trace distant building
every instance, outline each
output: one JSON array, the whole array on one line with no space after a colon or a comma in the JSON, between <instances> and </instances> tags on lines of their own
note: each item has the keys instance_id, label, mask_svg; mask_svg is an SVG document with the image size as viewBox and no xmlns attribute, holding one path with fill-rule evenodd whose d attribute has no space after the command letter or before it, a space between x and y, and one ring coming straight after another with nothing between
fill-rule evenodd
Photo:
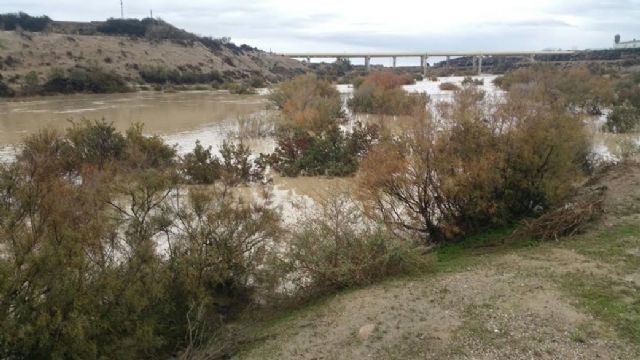
<instances>
[{"instance_id":1,"label":"distant building","mask_svg":"<svg viewBox=\"0 0 640 360\"><path fill-rule=\"evenodd\" d=\"M640 40L636 40L635 37L633 40L629 41L620 41L620 35L616 35L614 39L614 48L617 49L629 49L640 48Z\"/></svg>"}]
</instances>

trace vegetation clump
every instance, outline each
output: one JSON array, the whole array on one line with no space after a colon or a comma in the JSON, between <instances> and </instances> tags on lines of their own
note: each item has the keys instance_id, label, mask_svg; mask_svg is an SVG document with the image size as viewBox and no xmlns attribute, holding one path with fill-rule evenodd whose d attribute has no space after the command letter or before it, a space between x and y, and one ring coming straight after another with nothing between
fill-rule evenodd
<instances>
[{"instance_id":1,"label":"vegetation clump","mask_svg":"<svg viewBox=\"0 0 640 360\"><path fill-rule=\"evenodd\" d=\"M127 92L131 90L126 82L121 76L114 72L105 70L98 66L90 66L87 68L75 68L67 70L55 69L50 73L45 81L42 85L40 93L45 94L59 94L82 93L104 93Z\"/></svg>"},{"instance_id":2,"label":"vegetation clump","mask_svg":"<svg viewBox=\"0 0 640 360\"><path fill-rule=\"evenodd\" d=\"M483 79L479 79L473 78L469 76L466 76L462 81L462 85L468 85L481 86L484 84L484 80Z\"/></svg>"},{"instance_id":3,"label":"vegetation clump","mask_svg":"<svg viewBox=\"0 0 640 360\"><path fill-rule=\"evenodd\" d=\"M615 133L628 133L640 131L640 72L636 72L616 82L614 86L615 94L615 98L614 105L611 111L607 116L607 120L603 127L607 131Z\"/></svg>"},{"instance_id":4,"label":"vegetation clump","mask_svg":"<svg viewBox=\"0 0 640 360\"><path fill-rule=\"evenodd\" d=\"M264 177L264 163L258 159L252 159L249 147L241 143L235 144L225 140L220 149L220 157L213 154L211 146L205 148L197 141L194 150L184 155L180 165L184 177L189 183L196 184L213 184L220 180L226 185L235 186L239 184L255 181L261 181Z\"/></svg>"},{"instance_id":5,"label":"vegetation clump","mask_svg":"<svg viewBox=\"0 0 640 360\"><path fill-rule=\"evenodd\" d=\"M392 72L373 72L366 77L358 80L354 84L355 90L353 96L349 101L349 106L354 112L363 113L394 115L407 115L411 113L415 107L422 105L426 106L427 98L422 95L408 93L400 86L415 83L413 77L400 75Z\"/></svg>"},{"instance_id":6,"label":"vegetation clump","mask_svg":"<svg viewBox=\"0 0 640 360\"><path fill-rule=\"evenodd\" d=\"M186 189L181 185L175 150L157 137L143 137L141 125L132 126L124 135L104 121L98 122L83 121L75 124L64 135L48 129L27 138L15 161L0 166L0 358L125 358L185 356L212 340L223 326L251 304L282 296L297 298L311 290L315 294L341 287L365 284L386 275L414 270L419 259L404 245L388 237L380 227L367 231L355 217L340 223L333 244L349 241L338 253L330 253L332 245L304 242L312 229L321 229L328 235L335 219L330 211L307 225L302 224L291 249L275 246L289 235L283 232L279 214L267 201L245 200L229 188L240 183L231 180L223 187L215 186ZM220 161L199 145L193 156L229 175L232 180L250 175L248 148L228 143L222 147ZM300 287L282 292L285 279L297 279L301 271L328 263L337 255L343 258L323 277L313 276ZM317 259L315 251L321 249L323 256Z\"/></svg>"},{"instance_id":7,"label":"vegetation clump","mask_svg":"<svg viewBox=\"0 0 640 360\"><path fill-rule=\"evenodd\" d=\"M591 70L584 66L572 67L566 71L551 65L536 65L531 67L515 70L493 80L501 89L508 91L518 86L530 86L534 84L543 84L547 88L539 90L549 96L558 96L560 101L568 108L574 111L582 111L591 114L601 114L602 108L610 105L614 99L614 94L611 82L608 78Z\"/></svg>"},{"instance_id":8,"label":"vegetation clump","mask_svg":"<svg viewBox=\"0 0 640 360\"><path fill-rule=\"evenodd\" d=\"M372 148L363 161L360 176L361 192L371 214L402 233L419 234L429 243L440 243L453 240L491 226L503 225L554 206L566 196L580 177L588 152L588 141L580 118L557 104L546 104L534 96L538 87L510 91L504 103L490 106L483 98L481 91L473 87L467 87L454 94L454 101L441 109L438 118L430 110L416 111L410 131L396 138L381 142Z\"/></svg>"},{"instance_id":9,"label":"vegetation clump","mask_svg":"<svg viewBox=\"0 0 640 360\"><path fill-rule=\"evenodd\" d=\"M147 65L142 67L139 71L140 76L145 82L153 84L173 84L177 85L190 84L221 84L224 80L221 74L217 71L213 71L206 73L190 70L169 69L161 65Z\"/></svg>"},{"instance_id":10,"label":"vegetation clump","mask_svg":"<svg viewBox=\"0 0 640 360\"><path fill-rule=\"evenodd\" d=\"M247 95L252 95L256 94L256 92L255 88L246 84L241 83L237 83L230 82L223 84L223 89L228 90L230 94Z\"/></svg>"},{"instance_id":11,"label":"vegetation clump","mask_svg":"<svg viewBox=\"0 0 640 360\"><path fill-rule=\"evenodd\" d=\"M53 21L49 17L45 16L34 17L22 12L14 13L0 14L0 28L6 31L14 31L18 29L34 32L41 32L47 29L48 25Z\"/></svg>"},{"instance_id":12,"label":"vegetation clump","mask_svg":"<svg viewBox=\"0 0 640 360\"><path fill-rule=\"evenodd\" d=\"M15 92L4 82L0 79L0 97L11 97L15 95Z\"/></svg>"},{"instance_id":13,"label":"vegetation clump","mask_svg":"<svg viewBox=\"0 0 640 360\"><path fill-rule=\"evenodd\" d=\"M626 102L624 105L614 106L612 110L607 117L607 120L603 127L607 131L615 133L628 133L640 131L640 108L633 106Z\"/></svg>"},{"instance_id":14,"label":"vegetation clump","mask_svg":"<svg viewBox=\"0 0 640 360\"><path fill-rule=\"evenodd\" d=\"M284 120L287 126L295 127L308 130L319 133L326 129L337 125L338 119L343 118L342 109L342 101L339 93L336 89L330 82L318 79L315 75L303 75L286 82L282 83L274 90L270 96L271 101L282 111Z\"/></svg>"},{"instance_id":15,"label":"vegetation clump","mask_svg":"<svg viewBox=\"0 0 640 360\"><path fill-rule=\"evenodd\" d=\"M350 132L339 127L339 119L343 116L341 108L342 101L338 92L331 84L312 75L298 77L280 85L272 95L272 100L283 112L283 122L276 131L276 150L265 158L274 169L286 176L304 175L309 176L317 175L344 176L353 174L358 168L359 158L364 155L369 147L378 137L378 128L371 125L356 124Z\"/></svg>"},{"instance_id":16,"label":"vegetation clump","mask_svg":"<svg viewBox=\"0 0 640 360\"><path fill-rule=\"evenodd\" d=\"M449 82L444 82L440 84L439 85L439 89L445 91L456 91L460 89L461 88L457 85L453 83Z\"/></svg>"},{"instance_id":17,"label":"vegetation clump","mask_svg":"<svg viewBox=\"0 0 640 360\"><path fill-rule=\"evenodd\" d=\"M366 285L388 276L427 271L432 267L432 261L413 248L410 244L395 237L379 224L374 223L364 217L362 210L348 196L336 195L323 202L317 211L307 215L301 226L295 230L288 244L286 264L290 269L295 269L291 282L301 291L307 295L330 290Z\"/></svg>"},{"instance_id":18,"label":"vegetation clump","mask_svg":"<svg viewBox=\"0 0 640 360\"><path fill-rule=\"evenodd\" d=\"M350 132L348 132L334 126L321 133L312 133L303 129L289 128L281 128L276 132L277 146L273 153L267 157L268 163L277 171L286 176L316 176L320 175L333 176L346 176L354 174L358 169L360 159L378 137L378 127L371 125L364 125L357 123Z\"/></svg>"}]
</instances>

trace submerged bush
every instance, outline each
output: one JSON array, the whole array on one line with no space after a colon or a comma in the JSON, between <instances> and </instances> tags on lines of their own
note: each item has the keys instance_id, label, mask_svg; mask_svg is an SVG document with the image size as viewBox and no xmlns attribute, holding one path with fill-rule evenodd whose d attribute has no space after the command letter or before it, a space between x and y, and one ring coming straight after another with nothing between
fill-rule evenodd
<instances>
[{"instance_id":1,"label":"submerged bush","mask_svg":"<svg viewBox=\"0 0 640 360\"><path fill-rule=\"evenodd\" d=\"M475 79L469 76L467 76L463 79L462 84L463 85L471 85L480 86L484 84L484 80L482 79Z\"/></svg>"},{"instance_id":2,"label":"submerged bush","mask_svg":"<svg viewBox=\"0 0 640 360\"><path fill-rule=\"evenodd\" d=\"M223 85L223 89L228 90L231 94L246 95L251 95L256 94L256 89L248 85L240 83L226 83Z\"/></svg>"},{"instance_id":3,"label":"submerged bush","mask_svg":"<svg viewBox=\"0 0 640 360\"><path fill-rule=\"evenodd\" d=\"M611 112L607 117L607 120L603 127L606 131L617 133L627 133L640 131L640 109L627 103L620 106L614 106Z\"/></svg>"},{"instance_id":4,"label":"submerged bush","mask_svg":"<svg viewBox=\"0 0 640 360\"><path fill-rule=\"evenodd\" d=\"M320 134L313 134L297 128L281 128L276 134L277 146L273 153L268 156L268 162L275 170L286 176L296 176L300 175L309 176L325 175L330 176L345 176L354 174L358 170L359 160L378 137L378 130L376 126L358 124L354 126L351 132L344 131L336 126Z\"/></svg>"},{"instance_id":5,"label":"submerged bush","mask_svg":"<svg viewBox=\"0 0 640 360\"><path fill-rule=\"evenodd\" d=\"M189 183L196 184L213 184L220 179L226 185L234 186L243 183L263 180L265 169L262 162L256 159L251 159L251 152L249 147L241 143L235 144L225 140L220 148L220 158L213 154L211 146L204 148L197 140L194 150L184 155L182 159L180 167L184 176Z\"/></svg>"},{"instance_id":6,"label":"submerged bush","mask_svg":"<svg viewBox=\"0 0 640 360\"><path fill-rule=\"evenodd\" d=\"M439 85L439 89L445 91L455 91L460 89L461 88L457 85L453 83L449 82L444 82L440 84Z\"/></svg>"},{"instance_id":7,"label":"submerged bush","mask_svg":"<svg viewBox=\"0 0 640 360\"><path fill-rule=\"evenodd\" d=\"M412 113L416 107L425 106L428 100L424 95L414 94L410 94L401 88L402 85L410 84L414 82L413 77L400 75L392 72L373 72L357 83L354 83L355 90L353 96L349 101L349 106L354 112L378 114L397 115L407 115Z\"/></svg>"},{"instance_id":8,"label":"submerged bush","mask_svg":"<svg viewBox=\"0 0 640 360\"><path fill-rule=\"evenodd\" d=\"M342 110L342 101L339 93L332 84L323 80L319 80L315 75L303 75L286 82L280 84L272 93L270 97L272 101L278 108L282 110L284 119L288 126L296 127L318 133L336 126L339 118L343 117Z\"/></svg>"},{"instance_id":9,"label":"submerged bush","mask_svg":"<svg viewBox=\"0 0 640 360\"><path fill-rule=\"evenodd\" d=\"M611 82L608 78L593 72L584 66L572 67L568 71L551 65L536 65L534 66L515 70L495 79L495 83L501 88L508 91L515 87L528 86L536 86L546 102L555 102L563 105L573 110L578 110L593 114L600 114L603 107L610 105L613 101L614 95Z\"/></svg>"}]
</instances>

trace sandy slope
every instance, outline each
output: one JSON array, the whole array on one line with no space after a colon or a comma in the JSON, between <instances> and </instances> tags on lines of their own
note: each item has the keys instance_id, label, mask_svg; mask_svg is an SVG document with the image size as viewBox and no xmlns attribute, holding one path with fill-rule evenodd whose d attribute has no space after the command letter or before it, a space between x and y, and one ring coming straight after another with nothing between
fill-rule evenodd
<instances>
[{"instance_id":1,"label":"sandy slope","mask_svg":"<svg viewBox=\"0 0 640 360\"><path fill-rule=\"evenodd\" d=\"M261 51L252 50L234 53L231 49L224 47L219 51L213 52L198 42L192 46L179 44L169 41L152 42L147 40L116 36L72 35L53 33L19 33L12 31L0 31L0 50L1 62L0 73L6 79L10 79L16 75L23 75L33 70L43 77L54 67L66 69L78 65L84 65L93 62L105 68L114 70L133 82L139 78L137 69L147 64L163 65L171 69L182 67L206 72L218 70L228 78L242 78L257 74L270 78L277 78L285 75L302 71L305 67L301 62ZM16 61L5 61L9 57Z\"/></svg>"}]
</instances>

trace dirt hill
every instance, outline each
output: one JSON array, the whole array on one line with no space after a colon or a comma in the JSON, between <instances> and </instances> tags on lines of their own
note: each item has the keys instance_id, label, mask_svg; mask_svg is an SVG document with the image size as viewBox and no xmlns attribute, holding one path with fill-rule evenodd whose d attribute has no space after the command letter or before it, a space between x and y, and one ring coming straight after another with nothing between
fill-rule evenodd
<instances>
[{"instance_id":1,"label":"dirt hill","mask_svg":"<svg viewBox=\"0 0 640 360\"><path fill-rule=\"evenodd\" d=\"M172 27L167 24L163 30L170 29L172 36L180 35L174 39L162 39L162 34L153 38L146 36L129 36L101 34L91 30L101 23L77 23L55 22L45 32L9 31L0 31L0 76L12 87L16 88L23 84L26 73L35 71L42 80L55 68L66 70L76 67L88 67L96 64L106 70L113 70L131 83L141 83L140 69L151 66L160 67L169 70L187 71L194 73L218 73L224 81L256 80L273 82L305 71L305 65L295 60L262 51L245 45L239 46L229 42L200 37Z\"/></svg>"}]
</instances>

